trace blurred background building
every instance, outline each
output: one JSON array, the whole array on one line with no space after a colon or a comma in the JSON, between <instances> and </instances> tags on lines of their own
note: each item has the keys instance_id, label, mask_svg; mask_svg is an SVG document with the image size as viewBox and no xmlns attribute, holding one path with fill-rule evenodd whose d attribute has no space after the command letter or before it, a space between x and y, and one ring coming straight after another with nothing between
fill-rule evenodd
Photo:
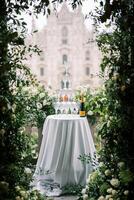
<instances>
[{"instance_id":1,"label":"blurred background building","mask_svg":"<svg viewBox=\"0 0 134 200\"><path fill-rule=\"evenodd\" d=\"M33 73L37 75L38 80L46 87L50 87L54 90L58 90L58 89L63 87L63 79L65 71L65 65L66 65L70 74L71 80L71 85L72 89L76 89L80 86L87 86L92 89L96 89L100 86L102 81L99 77L99 67L101 56L95 41L95 35L94 28L88 30L84 23L84 16L82 13L80 8L76 9L72 13L64 2L61 8L57 15L53 11L47 20L47 25L42 28L43 29L36 33L29 35L27 39L27 44L37 44L42 51L41 56L34 55L27 60L27 64L30 68ZM32 20L32 31L36 30L36 24L34 18Z\"/></svg>"}]
</instances>

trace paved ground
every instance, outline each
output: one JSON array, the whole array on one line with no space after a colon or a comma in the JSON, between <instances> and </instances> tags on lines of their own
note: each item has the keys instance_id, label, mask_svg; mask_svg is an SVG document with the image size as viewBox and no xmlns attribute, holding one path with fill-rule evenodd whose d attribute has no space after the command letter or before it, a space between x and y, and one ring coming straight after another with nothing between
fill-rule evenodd
<instances>
[{"instance_id":1,"label":"paved ground","mask_svg":"<svg viewBox=\"0 0 134 200\"><path fill-rule=\"evenodd\" d=\"M48 197L48 199L46 200L77 200L77 196L63 196L59 197Z\"/></svg>"}]
</instances>

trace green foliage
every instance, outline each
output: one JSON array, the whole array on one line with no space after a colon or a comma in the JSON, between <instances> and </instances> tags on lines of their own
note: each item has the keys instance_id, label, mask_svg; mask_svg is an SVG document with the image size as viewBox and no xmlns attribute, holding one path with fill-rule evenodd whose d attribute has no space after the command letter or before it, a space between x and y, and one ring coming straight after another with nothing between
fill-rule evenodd
<instances>
[{"instance_id":1,"label":"green foliage","mask_svg":"<svg viewBox=\"0 0 134 200\"><path fill-rule=\"evenodd\" d=\"M65 194L68 194L71 195L69 194L74 195L80 195L81 191L83 187L83 186L76 184L78 185L71 184L69 184L67 185L63 187L62 186L63 194L67 195Z\"/></svg>"},{"instance_id":2,"label":"green foliage","mask_svg":"<svg viewBox=\"0 0 134 200\"><path fill-rule=\"evenodd\" d=\"M19 124L31 124L38 127L41 127L44 121L47 116L54 113L53 105L52 104L53 98L49 96L48 92L42 87L40 86L34 86L34 84L30 85L28 86L30 87L23 87L21 86L17 88L14 90L16 102L16 107L15 111L16 119L17 119ZM34 81L33 79L32 82Z\"/></svg>"},{"instance_id":3,"label":"green foliage","mask_svg":"<svg viewBox=\"0 0 134 200\"><path fill-rule=\"evenodd\" d=\"M92 125L97 123L100 117L104 116L105 114L106 116L107 110L107 104L108 102L105 91L104 89L99 90L93 93L93 92L89 90L91 89L84 87L86 88L81 88L81 90L78 90L76 93L76 97L75 95L76 100L79 100L80 99L80 95L83 94L85 102L85 108L87 116L87 117Z\"/></svg>"},{"instance_id":4,"label":"green foliage","mask_svg":"<svg viewBox=\"0 0 134 200\"><path fill-rule=\"evenodd\" d=\"M130 192L128 188L129 188L130 181L132 184L133 178L134 177L128 178L132 175L131 173L125 165L125 163L124 162L120 162L115 164L115 168L109 168L107 167L107 163L102 163L102 161L99 165L98 169L91 174L89 176L87 180L87 184L86 188L82 190L83 199L86 194L88 198L86 199L91 199L93 198L99 200L103 200L111 198L114 199L120 199L125 200L130 197L129 196ZM124 178L125 182L122 181ZM122 174L122 177L119 175Z\"/></svg>"},{"instance_id":5,"label":"green foliage","mask_svg":"<svg viewBox=\"0 0 134 200\"><path fill-rule=\"evenodd\" d=\"M105 102L102 106L102 111L99 116L98 123L98 133L102 140L102 146L99 155L99 161L103 163L103 165L98 167L96 177L93 182L90 178L86 187L90 187L83 193L83 199L90 199L94 198L96 200L115 199L127 200L131 199L134 195L133 189L134 185L134 169L133 165L134 157L133 149L134 143L134 133L133 129L134 119L134 101L132 100L134 95L134 78L133 74L134 68L134 51L133 22L133 12L134 6L133 1L106 1L104 2L100 1L101 7L96 9L98 17L94 19L97 23L97 29L99 23L104 21L107 26L107 19L111 19L109 23L113 26L113 30L111 32L106 30L100 33L99 33L97 41L100 49L101 49L103 57L101 67L105 81L104 84ZM109 184L109 188L107 188L107 184ZM120 162L121 159L124 162Z\"/></svg>"},{"instance_id":6,"label":"green foliage","mask_svg":"<svg viewBox=\"0 0 134 200\"><path fill-rule=\"evenodd\" d=\"M29 186L30 181L32 177L25 174L25 169L30 161L31 157L29 156L31 151L30 144L30 139L22 129L22 127L28 123L29 121L41 127L43 121L47 115L53 112L52 105L52 100L44 89L39 87L37 82L34 77L31 73L29 69L23 64L26 59L28 54L31 56L32 52L39 54L41 52L36 45L27 47L25 45L26 24L20 16L24 12L30 12L30 7L33 6L34 10L38 12L42 10L46 13L49 1L38 1L36 4L33 0L27 1L18 1L2 0L0 3L0 114L1 112L0 119L0 153L1 157L0 168L0 198L4 200L19 199L42 199L39 194L32 197ZM22 194L20 197L16 197L17 194L15 188L17 185L23 189L27 193L24 198ZM25 89L31 89L34 88L37 90L37 94L30 90L26 92ZM47 104L43 104L41 109L38 106L38 104L42 104L45 99ZM44 98L40 97L40 93L44 93ZM30 109L27 108L30 104Z\"/></svg>"}]
</instances>

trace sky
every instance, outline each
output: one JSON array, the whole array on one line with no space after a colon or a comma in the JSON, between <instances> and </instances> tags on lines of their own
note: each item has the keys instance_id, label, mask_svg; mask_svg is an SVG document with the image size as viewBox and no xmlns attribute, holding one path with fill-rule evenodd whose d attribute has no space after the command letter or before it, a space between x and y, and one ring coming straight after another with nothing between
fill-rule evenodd
<instances>
[{"instance_id":1,"label":"sky","mask_svg":"<svg viewBox=\"0 0 134 200\"><path fill-rule=\"evenodd\" d=\"M83 15L86 16L90 11L94 9L95 5L94 0L85 0L84 2L83 0L82 11ZM35 22L38 30L41 30L47 23L47 19L45 15L44 17L41 13L38 17L38 19L35 19ZM28 25L28 32L32 32L31 31L32 17L27 15L24 15L24 18ZM85 19L85 25L88 26L86 27L90 29L91 27L91 23L92 23L91 19ZM58 9L56 10L60 10L61 4Z\"/></svg>"}]
</instances>

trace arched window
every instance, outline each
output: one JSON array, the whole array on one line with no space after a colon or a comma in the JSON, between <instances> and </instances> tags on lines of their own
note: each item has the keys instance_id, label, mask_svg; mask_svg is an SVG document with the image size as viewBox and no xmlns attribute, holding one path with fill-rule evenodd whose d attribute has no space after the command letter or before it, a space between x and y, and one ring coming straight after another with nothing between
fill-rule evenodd
<instances>
[{"instance_id":1,"label":"arched window","mask_svg":"<svg viewBox=\"0 0 134 200\"><path fill-rule=\"evenodd\" d=\"M90 60L90 52L87 50L85 54L85 58L86 60Z\"/></svg>"},{"instance_id":2,"label":"arched window","mask_svg":"<svg viewBox=\"0 0 134 200\"><path fill-rule=\"evenodd\" d=\"M61 89L64 89L64 81L62 79L61 84Z\"/></svg>"},{"instance_id":3,"label":"arched window","mask_svg":"<svg viewBox=\"0 0 134 200\"><path fill-rule=\"evenodd\" d=\"M87 76L91 75L90 74L90 68L88 67L87 66L85 71Z\"/></svg>"},{"instance_id":4,"label":"arched window","mask_svg":"<svg viewBox=\"0 0 134 200\"><path fill-rule=\"evenodd\" d=\"M62 57L62 63L65 64L67 63L68 59L67 55L65 53Z\"/></svg>"},{"instance_id":5,"label":"arched window","mask_svg":"<svg viewBox=\"0 0 134 200\"><path fill-rule=\"evenodd\" d=\"M68 90L69 86L69 81L67 81L66 83L66 87Z\"/></svg>"},{"instance_id":6,"label":"arched window","mask_svg":"<svg viewBox=\"0 0 134 200\"><path fill-rule=\"evenodd\" d=\"M62 35L63 37L67 37L68 35L68 31L67 27L63 27L62 30Z\"/></svg>"},{"instance_id":7,"label":"arched window","mask_svg":"<svg viewBox=\"0 0 134 200\"><path fill-rule=\"evenodd\" d=\"M40 76L44 76L44 68L42 66L40 69Z\"/></svg>"},{"instance_id":8,"label":"arched window","mask_svg":"<svg viewBox=\"0 0 134 200\"><path fill-rule=\"evenodd\" d=\"M67 39L62 39L62 44L67 44L68 40L67 42Z\"/></svg>"},{"instance_id":9,"label":"arched window","mask_svg":"<svg viewBox=\"0 0 134 200\"><path fill-rule=\"evenodd\" d=\"M63 27L62 30L62 44L67 44L68 42L67 38L68 36L68 31L67 27Z\"/></svg>"}]
</instances>

